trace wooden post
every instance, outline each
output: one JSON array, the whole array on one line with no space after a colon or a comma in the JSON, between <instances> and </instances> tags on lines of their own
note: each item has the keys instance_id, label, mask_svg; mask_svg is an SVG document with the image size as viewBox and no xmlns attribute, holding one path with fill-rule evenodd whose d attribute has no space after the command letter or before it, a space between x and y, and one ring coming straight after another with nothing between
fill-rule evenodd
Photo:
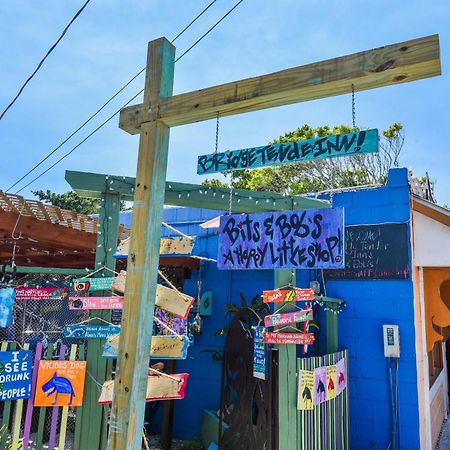
<instances>
[{"instance_id":1,"label":"wooden post","mask_svg":"<svg viewBox=\"0 0 450 450\"><path fill-rule=\"evenodd\" d=\"M338 351L338 319L336 311L337 307L333 304L327 304L326 319L326 334L327 332L326 347L327 353L333 353Z\"/></svg>"},{"instance_id":2,"label":"wooden post","mask_svg":"<svg viewBox=\"0 0 450 450\"><path fill-rule=\"evenodd\" d=\"M115 379L108 450L141 450L149 358L149 352L152 334L160 243L168 152L169 129L162 121L157 120L150 123L143 123L140 128L140 137L130 247L127 270L127 277L118 360L118 371ZM149 43L144 98L145 108L150 109L162 99L172 95L173 83L175 47L166 39L161 38Z\"/></svg>"},{"instance_id":3,"label":"wooden post","mask_svg":"<svg viewBox=\"0 0 450 450\"><path fill-rule=\"evenodd\" d=\"M91 377L87 376L85 382L83 406L76 411L81 414L79 450L97 450L106 447L106 419L103 407L98 404L99 391L98 387ZM116 193L102 193L101 197L102 201L99 219L95 264L94 270L104 266L115 271L116 261L113 256L117 246L119 223L120 201L120 195ZM104 340L92 339L89 343L87 350L87 369L94 379L101 384L107 379L108 372L106 359L102 357ZM92 311L90 316L100 317L107 321L111 321L111 311ZM112 276L108 271L101 271L95 276Z\"/></svg>"},{"instance_id":4,"label":"wooden post","mask_svg":"<svg viewBox=\"0 0 450 450\"><path fill-rule=\"evenodd\" d=\"M279 345L278 348L278 438L278 448L285 450L295 450L298 448L297 443L297 410L296 406L297 390L297 372L296 368L297 364L296 349L296 345ZM295 284L295 271L288 269L279 269L274 271L274 284L275 288L286 286L290 283ZM286 312L294 308L293 304L289 304L282 309ZM277 310L287 303L278 303Z\"/></svg>"}]
</instances>

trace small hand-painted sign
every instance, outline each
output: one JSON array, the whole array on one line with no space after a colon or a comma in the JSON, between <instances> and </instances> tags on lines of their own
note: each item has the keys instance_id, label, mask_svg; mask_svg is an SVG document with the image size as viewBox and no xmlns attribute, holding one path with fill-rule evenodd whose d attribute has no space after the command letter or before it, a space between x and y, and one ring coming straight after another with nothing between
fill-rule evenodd
<instances>
[{"instance_id":1,"label":"small hand-painted sign","mask_svg":"<svg viewBox=\"0 0 450 450\"><path fill-rule=\"evenodd\" d=\"M297 410L310 410L314 409L315 390L314 385L314 372L305 370L300 370L298 377L298 387Z\"/></svg>"},{"instance_id":2,"label":"small hand-painted sign","mask_svg":"<svg viewBox=\"0 0 450 450\"><path fill-rule=\"evenodd\" d=\"M69 299L69 309L72 310L118 310L123 308L123 297L118 296L98 297L80 297L70 296Z\"/></svg>"},{"instance_id":3,"label":"small hand-painted sign","mask_svg":"<svg viewBox=\"0 0 450 450\"><path fill-rule=\"evenodd\" d=\"M337 395L341 394L343 390L345 390L347 383L346 363L344 358L341 358L336 364L337 389L336 395Z\"/></svg>"},{"instance_id":4,"label":"small hand-painted sign","mask_svg":"<svg viewBox=\"0 0 450 450\"><path fill-rule=\"evenodd\" d=\"M110 290L115 277L96 277L98 278L90 277L84 277L86 278L73 279L73 285L75 292L94 291L106 290Z\"/></svg>"},{"instance_id":5,"label":"small hand-painted sign","mask_svg":"<svg viewBox=\"0 0 450 450\"><path fill-rule=\"evenodd\" d=\"M120 326L98 325L80 325L75 324L71 325L64 325L64 337L69 338L94 339L105 339L120 333Z\"/></svg>"},{"instance_id":6,"label":"small hand-painted sign","mask_svg":"<svg viewBox=\"0 0 450 450\"><path fill-rule=\"evenodd\" d=\"M16 300L63 300L67 298L68 294L66 288L36 288L20 287L15 288L16 292Z\"/></svg>"},{"instance_id":7,"label":"small hand-painted sign","mask_svg":"<svg viewBox=\"0 0 450 450\"><path fill-rule=\"evenodd\" d=\"M161 238L160 243L160 255L186 255L191 254L194 246L195 240L194 238L181 236L183 237L173 237ZM113 256L118 259L128 258L130 239L131 238L127 238L119 243L116 253Z\"/></svg>"},{"instance_id":8,"label":"small hand-painted sign","mask_svg":"<svg viewBox=\"0 0 450 450\"><path fill-rule=\"evenodd\" d=\"M85 376L86 372L86 361L45 360L39 361L39 368L37 377L34 406L81 406L83 398Z\"/></svg>"},{"instance_id":9,"label":"small hand-painted sign","mask_svg":"<svg viewBox=\"0 0 450 450\"><path fill-rule=\"evenodd\" d=\"M344 267L344 217L342 208L295 211L238 215L221 215L219 235L218 269L272 269L291 268L298 269L305 268L332 269Z\"/></svg>"},{"instance_id":10,"label":"small hand-painted sign","mask_svg":"<svg viewBox=\"0 0 450 450\"><path fill-rule=\"evenodd\" d=\"M14 302L16 295L14 288L4 288L0 290L0 327L5 328L11 325L13 312Z\"/></svg>"},{"instance_id":11,"label":"small hand-painted sign","mask_svg":"<svg viewBox=\"0 0 450 450\"><path fill-rule=\"evenodd\" d=\"M269 315L264 318L265 327L269 327L280 326L309 321L313 319L313 313L312 309L307 309L286 313Z\"/></svg>"},{"instance_id":12,"label":"small hand-painted sign","mask_svg":"<svg viewBox=\"0 0 450 450\"><path fill-rule=\"evenodd\" d=\"M32 350L19 350L21 351L0 352L0 401L26 399L31 396L32 362Z\"/></svg>"},{"instance_id":13,"label":"small hand-painted sign","mask_svg":"<svg viewBox=\"0 0 450 450\"><path fill-rule=\"evenodd\" d=\"M185 395L185 390L187 385L188 373L182 373L180 374L171 374L170 376L160 375L157 374L148 376L146 399L147 402L165 400L176 400L183 399ZM100 404L112 404L114 387L114 380L109 380L103 384L101 393L98 402Z\"/></svg>"},{"instance_id":14,"label":"small hand-painted sign","mask_svg":"<svg viewBox=\"0 0 450 450\"><path fill-rule=\"evenodd\" d=\"M327 367L323 366L315 369L314 372L314 382L315 396L314 395L315 406L326 401L326 397Z\"/></svg>"},{"instance_id":15,"label":"small hand-painted sign","mask_svg":"<svg viewBox=\"0 0 450 450\"><path fill-rule=\"evenodd\" d=\"M256 326L254 330L254 342L253 365L253 376L259 379L266 380L267 374L266 364L267 356L267 349L264 343L264 335L265 329L261 326Z\"/></svg>"},{"instance_id":16,"label":"small hand-painted sign","mask_svg":"<svg viewBox=\"0 0 450 450\"><path fill-rule=\"evenodd\" d=\"M310 301L314 300L315 296L313 290L309 288L301 289L303 288L293 288L291 289L279 289L267 291L263 291L263 302L266 303L292 302L305 301Z\"/></svg>"},{"instance_id":17,"label":"small hand-painted sign","mask_svg":"<svg viewBox=\"0 0 450 450\"><path fill-rule=\"evenodd\" d=\"M282 143L211 154L199 156L197 170L199 175L236 170L251 169L312 160L317 160L334 157L358 155L364 153L378 153L378 130L373 129L328 136L300 141Z\"/></svg>"},{"instance_id":18,"label":"small hand-painted sign","mask_svg":"<svg viewBox=\"0 0 450 450\"><path fill-rule=\"evenodd\" d=\"M264 342L267 344L283 344L306 345L311 345L314 341L314 333L306 333L284 332L266 332L264 335Z\"/></svg>"},{"instance_id":19,"label":"small hand-painted sign","mask_svg":"<svg viewBox=\"0 0 450 450\"><path fill-rule=\"evenodd\" d=\"M149 356L153 358L162 359L186 359L189 343L189 339L186 337L182 340L176 336L152 336L150 353ZM108 338L104 346L103 352L102 356L106 358L117 358L120 335L115 335L115 336Z\"/></svg>"}]
</instances>

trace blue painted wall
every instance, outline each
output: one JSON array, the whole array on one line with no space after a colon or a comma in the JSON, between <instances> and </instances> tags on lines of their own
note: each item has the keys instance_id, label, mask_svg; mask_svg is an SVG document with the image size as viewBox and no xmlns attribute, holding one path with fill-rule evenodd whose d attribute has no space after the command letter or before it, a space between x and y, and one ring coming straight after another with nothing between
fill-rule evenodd
<instances>
[{"instance_id":1,"label":"blue painted wall","mask_svg":"<svg viewBox=\"0 0 450 450\"><path fill-rule=\"evenodd\" d=\"M390 426L390 412L387 361L383 356L382 325L388 323L400 325L401 355L399 366L399 393L400 439L402 449L419 449L419 429L413 301L413 285L411 280L399 281L377 281L341 280L326 282L327 295L344 299L348 306L339 316L339 331L340 347L349 349L350 438L352 450L375 449L388 449ZM273 288L273 271L218 271L213 263L204 264L202 272L203 289L214 291L213 315L203 319L203 334L195 339L195 345L189 348L187 360L177 362L177 370L189 372L190 376L185 400L175 402L174 437L187 439L199 435L202 409L219 409L220 394L221 364L212 361L211 351L220 350L224 343L224 338L213 334L229 322L224 313L224 303L239 302L239 293L244 292L248 300L263 290ZM384 187L337 194L333 195L333 205L345 207L345 220L347 225L372 224L409 221L409 193L406 169L391 169L388 184ZM204 230L199 227L200 223L220 214L220 212L186 208L170 208L165 210L165 221L175 226L187 234L199 236L195 253L215 258L217 253L217 237L214 230ZM297 273L297 286L306 287L316 276L315 271L304 270ZM197 273L193 272L192 280L186 280L185 291L195 297L197 292ZM324 318L320 317L321 335L325 328Z\"/></svg>"}]
</instances>

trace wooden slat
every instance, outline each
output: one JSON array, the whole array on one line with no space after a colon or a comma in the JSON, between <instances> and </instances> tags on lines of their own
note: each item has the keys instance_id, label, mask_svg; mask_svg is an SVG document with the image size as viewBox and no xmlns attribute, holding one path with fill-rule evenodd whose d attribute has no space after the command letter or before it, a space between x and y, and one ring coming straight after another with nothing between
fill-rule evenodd
<instances>
[{"instance_id":1,"label":"wooden slat","mask_svg":"<svg viewBox=\"0 0 450 450\"><path fill-rule=\"evenodd\" d=\"M83 406L76 408L75 428L74 435L74 450L84 450L80 448L81 431L81 427L83 411ZM78 348L78 360L85 360L85 348L84 344L80 344Z\"/></svg>"},{"instance_id":2,"label":"wooden slat","mask_svg":"<svg viewBox=\"0 0 450 450\"><path fill-rule=\"evenodd\" d=\"M138 133L142 123L161 120L170 127L216 118L218 112L221 117L349 93L354 83L355 91L359 91L436 76L441 74L438 34L411 40L285 70L266 75L228 83L151 102L151 110L144 104L126 107L121 111L119 127L132 134Z\"/></svg>"},{"instance_id":3,"label":"wooden slat","mask_svg":"<svg viewBox=\"0 0 450 450\"><path fill-rule=\"evenodd\" d=\"M6 428L6 432L1 436L0 443L0 450L7 450L7 441L9 434L9 424L11 409L11 401L5 401L3 405L3 413L1 426ZM9 350L10 351L15 350L16 346L16 343L11 344L8 350L8 341L2 341L0 348L2 352Z\"/></svg>"},{"instance_id":4,"label":"wooden slat","mask_svg":"<svg viewBox=\"0 0 450 450\"><path fill-rule=\"evenodd\" d=\"M59 439L58 450L65 450L65 443L67 427L67 423L69 408L69 406L64 406L62 410L60 425L60 430ZM77 344L72 344L70 352L69 360L74 361L76 358L77 348Z\"/></svg>"}]
</instances>

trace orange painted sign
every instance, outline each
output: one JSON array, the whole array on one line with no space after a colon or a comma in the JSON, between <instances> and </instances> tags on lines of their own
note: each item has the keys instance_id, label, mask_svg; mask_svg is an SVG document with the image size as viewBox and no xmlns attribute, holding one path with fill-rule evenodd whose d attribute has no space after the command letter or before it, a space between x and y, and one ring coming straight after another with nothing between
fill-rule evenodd
<instances>
[{"instance_id":1,"label":"orange painted sign","mask_svg":"<svg viewBox=\"0 0 450 450\"><path fill-rule=\"evenodd\" d=\"M83 398L85 376L86 372L86 361L44 360L40 360L39 365L38 374L35 393L34 406L81 406Z\"/></svg>"},{"instance_id":2,"label":"orange painted sign","mask_svg":"<svg viewBox=\"0 0 450 450\"><path fill-rule=\"evenodd\" d=\"M263 302L266 303L292 302L303 301L310 301L314 300L314 291L309 288L304 289L300 288L294 288L290 289L279 289L267 291L263 291Z\"/></svg>"}]
</instances>

